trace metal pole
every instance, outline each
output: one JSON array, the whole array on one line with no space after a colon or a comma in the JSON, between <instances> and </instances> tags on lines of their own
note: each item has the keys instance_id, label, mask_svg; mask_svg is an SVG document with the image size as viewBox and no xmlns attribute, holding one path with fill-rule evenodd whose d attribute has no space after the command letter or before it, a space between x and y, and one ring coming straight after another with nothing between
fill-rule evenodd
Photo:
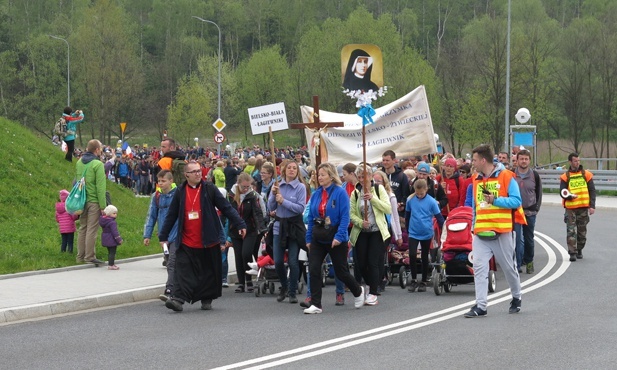
<instances>
[{"instance_id":1,"label":"metal pole","mask_svg":"<svg viewBox=\"0 0 617 370\"><path fill-rule=\"evenodd\" d=\"M510 45L511 23L511 0L508 0L508 7L507 30L507 55L506 78L506 91L505 114L505 125L504 146L504 150L506 153L510 153L509 148L509 117L510 109L509 111L510 99Z\"/></svg>"},{"instance_id":2,"label":"metal pole","mask_svg":"<svg viewBox=\"0 0 617 370\"><path fill-rule=\"evenodd\" d=\"M67 40L63 38L57 36L51 35L48 36L55 39L61 40L65 42L67 46L67 106L70 106L70 46Z\"/></svg>"},{"instance_id":3,"label":"metal pole","mask_svg":"<svg viewBox=\"0 0 617 370\"><path fill-rule=\"evenodd\" d=\"M220 120L221 114L221 32L220 28L217 23L196 16L192 16L192 17L201 21L204 22L210 23L216 26L218 30L218 117Z\"/></svg>"}]
</instances>

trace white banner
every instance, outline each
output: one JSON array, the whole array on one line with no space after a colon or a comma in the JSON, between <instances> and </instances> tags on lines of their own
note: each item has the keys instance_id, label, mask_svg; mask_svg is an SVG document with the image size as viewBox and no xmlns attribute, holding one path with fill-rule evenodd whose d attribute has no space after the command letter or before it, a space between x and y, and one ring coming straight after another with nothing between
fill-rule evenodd
<instances>
[{"instance_id":1,"label":"white banner","mask_svg":"<svg viewBox=\"0 0 617 370\"><path fill-rule=\"evenodd\" d=\"M424 86L422 85L398 100L375 110L374 123L366 126L366 151L368 163L381 163L382 155L386 150L393 150L396 154L397 159L418 155L436 153L437 149L434 134L429 107ZM351 162L357 164L362 161L362 118L356 114L345 114L329 112L320 110L320 122L327 124L327 122L344 122L346 126L338 128L327 128L320 133L319 145L325 145L326 152L322 154L321 162L330 162L337 165ZM304 128L311 158L311 163L315 163L315 143L313 139L317 131ZM313 108L309 106L300 106L304 123L312 122Z\"/></svg>"},{"instance_id":2,"label":"white banner","mask_svg":"<svg viewBox=\"0 0 617 370\"><path fill-rule=\"evenodd\" d=\"M288 123L286 115L285 107L283 102L251 108L247 108L251 126L252 135L267 133L269 132L269 127L272 127L272 131L276 131L288 129Z\"/></svg>"}]
</instances>

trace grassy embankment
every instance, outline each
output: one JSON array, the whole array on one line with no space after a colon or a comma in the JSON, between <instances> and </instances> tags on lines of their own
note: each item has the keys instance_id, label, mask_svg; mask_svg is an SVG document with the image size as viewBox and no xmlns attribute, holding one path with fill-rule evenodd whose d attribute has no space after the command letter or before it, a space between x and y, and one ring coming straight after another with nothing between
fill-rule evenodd
<instances>
[{"instance_id":1,"label":"grassy embankment","mask_svg":"<svg viewBox=\"0 0 617 370\"><path fill-rule=\"evenodd\" d=\"M2 134L0 138L0 147L3 162L0 178L3 189L0 193L0 275L26 271L47 269L75 265L75 257L77 250L77 232L75 236L74 254L60 252L60 236L55 218L55 204L58 200L58 190L65 189L70 191L74 177L75 161L72 165L63 159L64 154L47 140L38 138L30 131L17 123L1 118ZM118 248L117 259L160 253L160 249L155 239L149 248L142 245L143 227L148 206L149 198L136 198L131 191L108 181L107 190L111 193L112 201L119 208L118 227L125 242ZM98 240L96 248L97 257L106 260L107 251Z\"/></svg>"}]
</instances>

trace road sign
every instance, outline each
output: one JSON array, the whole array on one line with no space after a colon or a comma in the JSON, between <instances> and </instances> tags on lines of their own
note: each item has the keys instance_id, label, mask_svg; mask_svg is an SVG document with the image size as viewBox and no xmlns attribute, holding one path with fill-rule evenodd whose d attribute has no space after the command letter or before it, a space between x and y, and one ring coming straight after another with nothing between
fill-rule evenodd
<instances>
[{"instance_id":1,"label":"road sign","mask_svg":"<svg viewBox=\"0 0 617 370\"><path fill-rule=\"evenodd\" d=\"M220 144L224 142L225 140L225 135L223 133L219 132L214 135L214 139L215 143Z\"/></svg>"},{"instance_id":2,"label":"road sign","mask_svg":"<svg viewBox=\"0 0 617 370\"><path fill-rule=\"evenodd\" d=\"M219 118L211 125L218 131L216 132L220 132L226 127L226 123Z\"/></svg>"}]
</instances>

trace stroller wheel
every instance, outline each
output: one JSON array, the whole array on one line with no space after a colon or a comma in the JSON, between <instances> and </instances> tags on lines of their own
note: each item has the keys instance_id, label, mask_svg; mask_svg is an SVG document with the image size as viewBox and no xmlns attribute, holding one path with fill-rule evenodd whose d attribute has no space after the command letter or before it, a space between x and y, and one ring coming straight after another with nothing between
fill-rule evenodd
<instances>
[{"instance_id":1,"label":"stroller wheel","mask_svg":"<svg viewBox=\"0 0 617 370\"><path fill-rule=\"evenodd\" d=\"M297 290L298 294L302 294L304 289L304 282L302 281L300 281L298 285L298 286Z\"/></svg>"},{"instance_id":2,"label":"stroller wheel","mask_svg":"<svg viewBox=\"0 0 617 370\"><path fill-rule=\"evenodd\" d=\"M406 270L405 266L401 266L398 274L399 284L402 289L405 289L407 284L407 281Z\"/></svg>"},{"instance_id":3,"label":"stroller wheel","mask_svg":"<svg viewBox=\"0 0 617 370\"><path fill-rule=\"evenodd\" d=\"M393 283L394 277L394 275L391 266L387 265L389 266L386 266L386 276L388 283L388 285L391 285Z\"/></svg>"},{"instance_id":4,"label":"stroller wheel","mask_svg":"<svg viewBox=\"0 0 617 370\"><path fill-rule=\"evenodd\" d=\"M446 278L446 280L443 284L444 291L448 293L452 291L452 285Z\"/></svg>"},{"instance_id":5,"label":"stroller wheel","mask_svg":"<svg viewBox=\"0 0 617 370\"><path fill-rule=\"evenodd\" d=\"M444 287L441 282L441 274L436 270L438 269L433 269L432 276L432 280L434 291L436 295L440 295L443 293Z\"/></svg>"},{"instance_id":6,"label":"stroller wheel","mask_svg":"<svg viewBox=\"0 0 617 370\"><path fill-rule=\"evenodd\" d=\"M270 294L274 294L276 293L275 289L275 285L274 282L270 282L269 287Z\"/></svg>"},{"instance_id":7,"label":"stroller wheel","mask_svg":"<svg viewBox=\"0 0 617 370\"><path fill-rule=\"evenodd\" d=\"M495 272L491 270L489 272L488 278L489 280L488 291L491 292L491 293L496 291L496 279Z\"/></svg>"},{"instance_id":8,"label":"stroller wheel","mask_svg":"<svg viewBox=\"0 0 617 370\"><path fill-rule=\"evenodd\" d=\"M258 284L254 291L254 293L256 297L260 297L261 293L261 290L259 285Z\"/></svg>"}]
</instances>

